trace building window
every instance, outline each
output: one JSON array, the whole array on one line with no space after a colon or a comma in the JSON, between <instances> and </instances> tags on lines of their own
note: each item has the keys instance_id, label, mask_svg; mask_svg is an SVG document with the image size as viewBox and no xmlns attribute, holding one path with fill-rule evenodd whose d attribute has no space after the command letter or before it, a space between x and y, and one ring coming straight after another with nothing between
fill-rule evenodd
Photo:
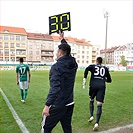
<instances>
[{"instance_id":1,"label":"building window","mask_svg":"<svg viewBox=\"0 0 133 133\"><path fill-rule=\"evenodd\" d=\"M20 55L20 51L16 51L16 55Z\"/></svg>"},{"instance_id":2,"label":"building window","mask_svg":"<svg viewBox=\"0 0 133 133\"><path fill-rule=\"evenodd\" d=\"M36 45L36 48L39 49L39 45Z\"/></svg>"},{"instance_id":3,"label":"building window","mask_svg":"<svg viewBox=\"0 0 133 133\"><path fill-rule=\"evenodd\" d=\"M36 54L39 55L39 51L36 51Z\"/></svg>"},{"instance_id":4,"label":"building window","mask_svg":"<svg viewBox=\"0 0 133 133\"><path fill-rule=\"evenodd\" d=\"M3 59L4 58L0 57L0 61L3 61Z\"/></svg>"},{"instance_id":5,"label":"building window","mask_svg":"<svg viewBox=\"0 0 133 133\"><path fill-rule=\"evenodd\" d=\"M39 57L36 57L36 60L39 60Z\"/></svg>"},{"instance_id":6,"label":"building window","mask_svg":"<svg viewBox=\"0 0 133 133\"><path fill-rule=\"evenodd\" d=\"M3 50L0 50L0 55L3 55Z\"/></svg>"},{"instance_id":7,"label":"building window","mask_svg":"<svg viewBox=\"0 0 133 133\"><path fill-rule=\"evenodd\" d=\"M20 44L18 43L17 42L16 47L20 47Z\"/></svg>"},{"instance_id":8,"label":"building window","mask_svg":"<svg viewBox=\"0 0 133 133\"><path fill-rule=\"evenodd\" d=\"M2 34L1 36L0 34L0 40L4 39L3 38Z\"/></svg>"},{"instance_id":9,"label":"building window","mask_svg":"<svg viewBox=\"0 0 133 133\"><path fill-rule=\"evenodd\" d=\"M84 49L84 46L81 47Z\"/></svg>"},{"instance_id":10,"label":"building window","mask_svg":"<svg viewBox=\"0 0 133 133\"><path fill-rule=\"evenodd\" d=\"M84 54L84 51L82 51L82 54Z\"/></svg>"},{"instance_id":11,"label":"building window","mask_svg":"<svg viewBox=\"0 0 133 133\"><path fill-rule=\"evenodd\" d=\"M78 55L77 58L80 58L80 55Z\"/></svg>"},{"instance_id":12,"label":"building window","mask_svg":"<svg viewBox=\"0 0 133 133\"><path fill-rule=\"evenodd\" d=\"M29 60L32 61L32 56L31 57L30 55Z\"/></svg>"},{"instance_id":13,"label":"building window","mask_svg":"<svg viewBox=\"0 0 133 133\"><path fill-rule=\"evenodd\" d=\"M87 65L89 62L90 61L86 61Z\"/></svg>"},{"instance_id":14,"label":"building window","mask_svg":"<svg viewBox=\"0 0 133 133\"><path fill-rule=\"evenodd\" d=\"M10 40L14 40L14 35L11 35L10 38Z\"/></svg>"},{"instance_id":15,"label":"building window","mask_svg":"<svg viewBox=\"0 0 133 133\"><path fill-rule=\"evenodd\" d=\"M2 42L0 42L0 47L2 47Z\"/></svg>"},{"instance_id":16,"label":"building window","mask_svg":"<svg viewBox=\"0 0 133 133\"><path fill-rule=\"evenodd\" d=\"M16 40L20 40L20 36L16 36Z\"/></svg>"},{"instance_id":17,"label":"building window","mask_svg":"<svg viewBox=\"0 0 133 133\"><path fill-rule=\"evenodd\" d=\"M8 47L8 43L4 43L4 47L7 48Z\"/></svg>"},{"instance_id":18,"label":"building window","mask_svg":"<svg viewBox=\"0 0 133 133\"><path fill-rule=\"evenodd\" d=\"M29 51L29 53L31 56L33 52L31 51Z\"/></svg>"},{"instance_id":19,"label":"building window","mask_svg":"<svg viewBox=\"0 0 133 133\"><path fill-rule=\"evenodd\" d=\"M81 62L84 63L84 61Z\"/></svg>"},{"instance_id":20,"label":"building window","mask_svg":"<svg viewBox=\"0 0 133 133\"><path fill-rule=\"evenodd\" d=\"M10 50L10 55L15 55L15 50Z\"/></svg>"},{"instance_id":21,"label":"building window","mask_svg":"<svg viewBox=\"0 0 133 133\"><path fill-rule=\"evenodd\" d=\"M29 48L32 49L32 45L29 45Z\"/></svg>"},{"instance_id":22,"label":"building window","mask_svg":"<svg viewBox=\"0 0 133 133\"><path fill-rule=\"evenodd\" d=\"M25 44L23 42L22 47L25 47Z\"/></svg>"},{"instance_id":23,"label":"building window","mask_svg":"<svg viewBox=\"0 0 133 133\"><path fill-rule=\"evenodd\" d=\"M9 39L7 35L4 35L4 40L8 40Z\"/></svg>"},{"instance_id":24,"label":"building window","mask_svg":"<svg viewBox=\"0 0 133 133\"><path fill-rule=\"evenodd\" d=\"M11 43L10 46L12 48L14 48L14 43Z\"/></svg>"},{"instance_id":25,"label":"building window","mask_svg":"<svg viewBox=\"0 0 133 133\"><path fill-rule=\"evenodd\" d=\"M9 55L9 50L6 50L4 51L5 55Z\"/></svg>"},{"instance_id":26,"label":"building window","mask_svg":"<svg viewBox=\"0 0 133 133\"><path fill-rule=\"evenodd\" d=\"M21 40L24 41L25 41L25 36L21 36Z\"/></svg>"},{"instance_id":27,"label":"building window","mask_svg":"<svg viewBox=\"0 0 133 133\"><path fill-rule=\"evenodd\" d=\"M5 60L6 62L9 61L9 57L5 57Z\"/></svg>"},{"instance_id":28,"label":"building window","mask_svg":"<svg viewBox=\"0 0 133 133\"><path fill-rule=\"evenodd\" d=\"M89 54L89 51L87 51L87 54Z\"/></svg>"},{"instance_id":29,"label":"building window","mask_svg":"<svg viewBox=\"0 0 133 133\"><path fill-rule=\"evenodd\" d=\"M82 59L84 59L84 56L82 56Z\"/></svg>"},{"instance_id":30,"label":"building window","mask_svg":"<svg viewBox=\"0 0 133 133\"><path fill-rule=\"evenodd\" d=\"M22 55L26 55L26 51L24 51L26 50L22 51Z\"/></svg>"},{"instance_id":31,"label":"building window","mask_svg":"<svg viewBox=\"0 0 133 133\"><path fill-rule=\"evenodd\" d=\"M87 56L87 59L89 59L89 56Z\"/></svg>"}]
</instances>

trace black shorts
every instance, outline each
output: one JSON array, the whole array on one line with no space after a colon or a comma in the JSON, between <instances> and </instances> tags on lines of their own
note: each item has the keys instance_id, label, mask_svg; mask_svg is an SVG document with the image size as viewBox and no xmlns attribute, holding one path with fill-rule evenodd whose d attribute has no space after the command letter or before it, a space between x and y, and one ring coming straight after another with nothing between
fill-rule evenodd
<instances>
[{"instance_id":1,"label":"black shorts","mask_svg":"<svg viewBox=\"0 0 133 133\"><path fill-rule=\"evenodd\" d=\"M104 100L105 92L105 88L100 89L102 88L94 88L90 87L89 94L90 98L93 99L96 97L96 99L98 102L102 102L103 104Z\"/></svg>"}]
</instances>

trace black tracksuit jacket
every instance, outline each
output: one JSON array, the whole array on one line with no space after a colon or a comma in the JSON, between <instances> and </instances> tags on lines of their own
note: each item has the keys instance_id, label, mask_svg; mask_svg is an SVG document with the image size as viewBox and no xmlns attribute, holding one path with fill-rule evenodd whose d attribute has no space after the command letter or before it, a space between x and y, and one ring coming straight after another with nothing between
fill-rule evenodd
<instances>
[{"instance_id":1,"label":"black tracksuit jacket","mask_svg":"<svg viewBox=\"0 0 133 133\"><path fill-rule=\"evenodd\" d=\"M60 57L57 61L51 68L49 76L50 84L50 88L46 101L46 105L48 106L53 105L60 106L64 106L72 102L73 102L74 98L73 92L76 73L78 65L77 64L75 60L75 58L70 55L71 56L64 56ZM60 42L62 43L66 43L66 41L64 39Z\"/></svg>"}]
</instances>

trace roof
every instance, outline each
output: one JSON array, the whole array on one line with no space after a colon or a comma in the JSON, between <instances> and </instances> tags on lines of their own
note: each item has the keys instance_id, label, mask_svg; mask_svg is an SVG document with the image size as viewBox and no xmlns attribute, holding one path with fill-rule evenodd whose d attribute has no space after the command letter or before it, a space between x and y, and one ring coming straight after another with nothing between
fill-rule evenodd
<instances>
[{"instance_id":1,"label":"roof","mask_svg":"<svg viewBox=\"0 0 133 133\"><path fill-rule=\"evenodd\" d=\"M27 33L27 38L30 39L34 39L47 40L53 41L52 37L51 36L47 34L37 33Z\"/></svg>"},{"instance_id":2,"label":"roof","mask_svg":"<svg viewBox=\"0 0 133 133\"><path fill-rule=\"evenodd\" d=\"M113 47L106 49L106 53L111 53L115 51L118 47L119 46L114 46L116 47ZM105 49L101 49L103 50L100 50L100 53L105 53Z\"/></svg>"},{"instance_id":3,"label":"roof","mask_svg":"<svg viewBox=\"0 0 133 133\"><path fill-rule=\"evenodd\" d=\"M5 33L3 32L8 33L12 33L23 34L27 35L26 30L24 28L16 27L2 26L0 26L0 33Z\"/></svg>"},{"instance_id":4,"label":"roof","mask_svg":"<svg viewBox=\"0 0 133 133\"><path fill-rule=\"evenodd\" d=\"M85 41L85 39L80 39L69 37L65 37L65 40L70 43L76 43L78 45L91 46L91 44L90 43ZM53 40L56 41L60 42L61 38L58 36L54 36L52 35Z\"/></svg>"},{"instance_id":5,"label":"roof","mask_svg":"<svg viewBox=\"0 0 133 133\"><path fill-rule=\"evenodd\" d=\"M92 46L88 40L88 42L84 39L80 39L74 38L74 40L77 44L78 45L91 46Z\"/></svg>"}]
</instances>

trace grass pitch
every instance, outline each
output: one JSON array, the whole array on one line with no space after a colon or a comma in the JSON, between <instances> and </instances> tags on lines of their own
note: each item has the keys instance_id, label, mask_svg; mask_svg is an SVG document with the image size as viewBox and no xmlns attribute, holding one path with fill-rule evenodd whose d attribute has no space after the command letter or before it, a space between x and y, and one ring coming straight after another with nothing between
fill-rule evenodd
<instances>
[{"instance_id":1,"label":"grass pitch","mask_svg":"<svg viewBox=\"0 0 133 133\"><path fill-rule=\"evenodd\" d=\"M22 104L19 90L19 86L16 85L16 75L15 71L7 70L3 71L0 71L0 87L4 92L22 121L25 125L28 130L32 133L40 133L41 115L49 89L49 71L40 70L36 71L31 71L31 81L27 98L26 104ZM103 106L103 112L101 118L99 127L99 131L106 130L115 127L122 126L133 123L133 72L111 72L112 79L112 83L106 84L106 91L105 100ZM74 92L75 107L74 109L72 125L73 129L73 133L91 133L93 128L94 122L88 124L89 112L89 106L88 87L90 72L88 76L88 81L85 89L82 88L83 71L78 71L77 73ZM21 133L21 132L17 124L13 118L10 111L7 106L1 94L0 97L0 133ZM62 129L60 123L54 128L53 133L62 133ZM96 102L95 105L95 111L94 116L96 113Z\"/></svg>"}]
</instances>

